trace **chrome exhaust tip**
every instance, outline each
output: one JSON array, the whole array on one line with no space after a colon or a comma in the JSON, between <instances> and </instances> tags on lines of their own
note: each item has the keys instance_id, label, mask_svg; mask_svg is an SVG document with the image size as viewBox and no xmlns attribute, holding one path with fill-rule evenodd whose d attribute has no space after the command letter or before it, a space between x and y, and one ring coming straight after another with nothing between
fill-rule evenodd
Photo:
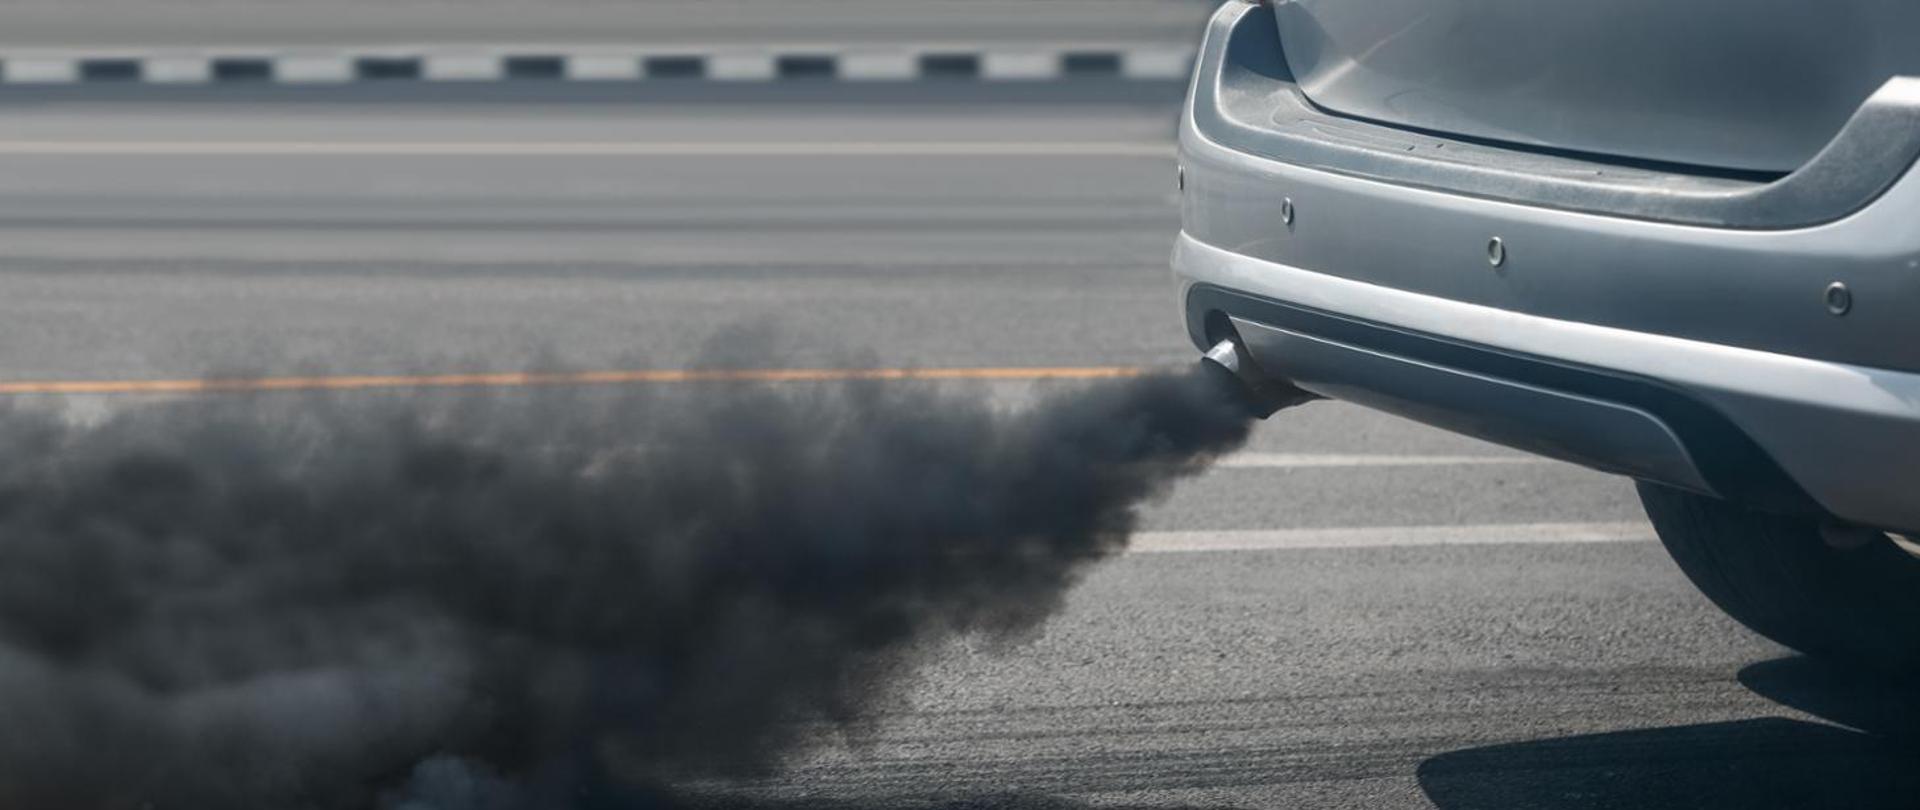
<instances>
[{"instance_id":1,"label":"chrome exhaust tip","mask_svg":"<svg viewBox=\"0 0 1920 810\"><path fill-rule=\"evenodd\" d=\"M1202 366L1214 370L1229 380L1236 397L1256 418L1265 419L1279 410L1306 402L1320 397L1297 387L1286 381L1271 377L1261 370L1235 338L1226 338L1221 340L1205 353L1200 361Z\"/></svg>"},{"instance_id":2,"label":"chrome exhaust tip","mask_svg":"<svg viewBox=\"0 0 1920 810\"><path fill-rule=\"evenodd\" d=\"M1203 355L1204 359L1212 362L1232 373L1237 377L1241 374L1242 365L1241 358L1241 350L1236 342L1231 339L1224 339L1217 343Z\"/></svg>"}]
</instances>

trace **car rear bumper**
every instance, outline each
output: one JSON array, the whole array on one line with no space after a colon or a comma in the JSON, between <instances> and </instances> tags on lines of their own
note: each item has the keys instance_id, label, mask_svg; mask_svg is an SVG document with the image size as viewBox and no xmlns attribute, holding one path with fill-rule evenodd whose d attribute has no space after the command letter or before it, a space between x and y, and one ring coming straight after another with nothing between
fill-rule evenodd
<instances>
[{"instance_id":1,"label":"car rear bumper","mask_svg":"<svg viewBox=\"0 0 1920 810\"><path fill-rule=\"evenodd\" d=\"M1824 513L1862 524L1911 532L1920 529L1920 374L1860 367L1536 316L1408 292L1259 260L1201 243L1183 233L1174 256L1193 342L1204 349L1223 323L1231 323L1262 370L1318 394L1365 404L1458 431L1579 463L1783 511Z\"/></svg>"},{"instance_id":2,"label":"car rear bumper","mask_svg":"<svg viewBox=\"0 0 1920 810\"><path fill-rule=\"evenodd\" d=\"M1183 231L1174 254L1191 336L1203 350L1231 326L1263 369L1305 388L1545 454L1772 509L1818 513L1885 529L1920 532L1920 321L1912 315L1920 287L1920 181L1905 163L1854 164L1853 172L1895 172L1870 183L1873 193L1831 219L1780 227L1674 221L1631 209L1599 210L1553 198L1500 197L1479 186L1453 188L1445 170L1408 183L1342 168L1321 152L1263 148L1246 114L1284 88L1233 82L1229 40L1277 42L1268 23L1244 24L1259 7L1229 3L1213 21L1181 128ZM1284 135L1297 145L1323 135L1340 146L1398 144L1408 133L1363 123L1294 120ZM1553 174L1569 167L1515 152L1509 173ZM1852 305L1841 315L1830 310L1823 294L1835 282L1847 287ZM1285 82L1284 62L1256 51L1265 79ZM1498 174L1504 155L1489 146L1471 160ZM1490 262L1489 242L1498 237L1505 261ZM1658 187L1669 181L1649 175L1633 181Z\"/></svg>"}]
</instances>

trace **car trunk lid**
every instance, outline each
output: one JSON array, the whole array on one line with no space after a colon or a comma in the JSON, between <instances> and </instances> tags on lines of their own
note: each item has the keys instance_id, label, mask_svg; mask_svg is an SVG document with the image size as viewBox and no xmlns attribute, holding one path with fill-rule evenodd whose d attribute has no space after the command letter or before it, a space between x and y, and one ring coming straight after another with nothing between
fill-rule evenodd
<instances>
[{"instance_id":1,"label":"car trunk lid","mask_svg":"<svg viewBox=\"0 0 1920 810\"><path fill-rule=\"evenodd\" d=\"M1589 155L1755 172L1792 172L1832 138L1859 105L1891 76L1920 74L1920 4L1904 0L1838 0L1822 3L1733 0L1279 0L1274 11L1288 64L1306 97L1330 111L1405 127Z\"/></svg>"}]
</instances>

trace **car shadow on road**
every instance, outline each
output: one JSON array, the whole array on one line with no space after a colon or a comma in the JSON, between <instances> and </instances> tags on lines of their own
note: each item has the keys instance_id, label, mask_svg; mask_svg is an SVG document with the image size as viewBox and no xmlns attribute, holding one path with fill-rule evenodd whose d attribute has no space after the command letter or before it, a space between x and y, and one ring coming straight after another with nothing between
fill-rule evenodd
<instances>
[{"instance_id":1,"label":"car shadow on road","mask_svg":"<svg viewBox=\"0 0 1920 810\"><path fill-rule=\"evenodd\" d=\"M1418 781L1430 800L1444 810L1532 807L1589 808L1920 808L1920 686L1840 670L1801 656L1753 664L1740 671L1739 680L1755 693L1837 725L1780 717L1615 732L1464 749L1429 758L1418 767Z\"/></svg>"}]
</instances>

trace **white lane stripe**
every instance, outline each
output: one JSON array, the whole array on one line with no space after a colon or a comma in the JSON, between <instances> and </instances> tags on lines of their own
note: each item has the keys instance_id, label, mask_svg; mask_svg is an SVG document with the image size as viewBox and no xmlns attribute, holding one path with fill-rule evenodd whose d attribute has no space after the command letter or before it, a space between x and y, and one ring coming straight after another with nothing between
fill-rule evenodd
<instances>
[{"instance_id":1,"label":"white lane stripe","mask_svg":"<svg viewBox=\"0 0 1920 810\"><path fill-rule=\"evenodd\" d=\"M905 81L917 78L919 74L916 54L904 51L883 52L856 52L844 54L839 59L840 78L850 81Z\"/></svg>"},{"instance_id":2,"label":"white lane stripe","mask_svg":"<svg viewBox=\"0 0 1920 810\"><path fill-rule=\"evenodd\" d=\"M211 79L211 63L206 57L180 56L178 57L158 57L144 60L143 73L146 81L161 84L181 84L204 83Z\"/></svg>"},{"instance_id":3,"label":"white lane stripe","mask_svg":"<svg viewBox=\"0 0 1920 810\"><path fill-rule=\"evenodd\" d=\"M4 78L9 83L30 84L49 83L72 83L79 79L78 59L49 57L45 58L7 58L4 65Z\"/></svg>"},{"instance_id":4,"label":"white lane stripe","mask_svg":"<svg viewBox=\"0 0 1920 810\"><path fill-rule=\"evenodd\" d=\"M1644 521L1593 523L1491 524L1447 526L1304 528L1300 529L1142 532L1134 536L1128 553L1179 553L1269 550L1347 549L1419 546L1579 544L1655 541L1654 529Z\"/></svg>"},{"instance_id":5,"label":"white lane stripe","mask_svg":"<svg viewBox=\"0 0 1920 810\"><path fill-rule=\"evenodd\" d=\"M1245 452L1222 457L1215 466L1223 468L1316 468L1339 467L1409 467L1552 464L1554 460L1535 456L1438 455L1344 454L1310 454Z\"/></svg>"},{"instance_id":6,"label":"white lane stripe","mask_svg":"<svg viewBox=\"0 0 1920 810\"><path fill-rule=\"evenodd\" d=\"M396 142L207 141L195 142L151 141L0 141L0 155L268 156L710 156L831 157L907 156L918 157L1171 157L1175 152L1171 143L1112 141L1066 142L907 142L746 142L724 143L676 142Z\"/></svg>"},{"instance_id":7,"label":"white lane stripe","mask_svg":"<svg viewBox=\"0 0 1920 810\"><path fill-rule=\"evenodd\" d=\"M1061 72L1060 55L1055 52L1045 51L1025 52L986 52L982 61L982 76L990 80L1045 80L1058 78Z\"/></svg>"},{"instance_id":8,"label":"white lane stripe","mask_svg":"<svg viewBox=\"0 0 1920 810\"><path fill-rule=\"evenodd\" d=\"M1187 78L1193 68L1193 53L1182 49L1140 49L1126 52L1123 56L1124 62L1124 73L1128 78L1177 80Z\"/></svg>"},{"instance_id":9,"label":"white lane stripe","mask_svg":"<svg viewBox=\"0 0 1920 810\"><path fill-rule=\"evenodd\" d=\"M317 84L344 83L354 80L354 67L351 58L337 55L302 56L282 57L271 60L275 80L282 83L312 83Z\"/></svg>"},{"instance_id":10,"label":"white lane stripe","mask_svg":"<svg viewBox=\"0 0 1920 810\"><path fill-rule=\"evenodd\" d=\"M503 77L502 62L498 56L484 54L438 54L424 58L423 75L429 81L497 81Z\"/></svg>"},{"instance_id":11,"label":"white lane stripe","mask_svg":"<svg viewBox=\"0 0 1920 810\"><path fill-rule=\"evenodd\" d=\"M642 70L640 60L631 56L616 54L581 54L564 57L564 75L571 80L598 81L610 81L633 80L641 78Z\"/></svg>"},{"instance_id":12,"label":"white lane stripe","mask_svg":"<svg viewBox=\"0 0 1920 810\"><path fill-rule=\"evenodd\" d=\"M718 81L770 81L776 77L775 56L769 53L733 53L708 56L707 61L707 74L710 79Z\"/></svg>"}]
</instances>

